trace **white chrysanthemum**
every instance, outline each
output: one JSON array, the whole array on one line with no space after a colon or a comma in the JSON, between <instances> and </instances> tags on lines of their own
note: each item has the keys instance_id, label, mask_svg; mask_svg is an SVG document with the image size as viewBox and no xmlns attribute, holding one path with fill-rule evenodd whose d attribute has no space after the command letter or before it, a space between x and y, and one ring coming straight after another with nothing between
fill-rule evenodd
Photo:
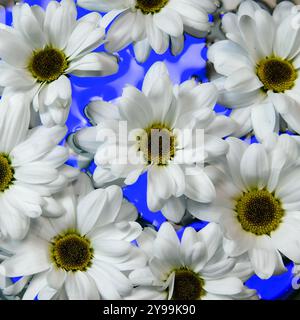
<instances>
[{"instance_id":1,"label":"white chrysanthemum","mask_svg":"<svg viewBox=\"0 0 300 320\"><path fill-rule=\"evenodd\" d=\"M93 176L97 185L102 185L108 182L121 178L125 179L125 184L133 184L143 172L148 171L147 203L150 210L155 211L162 209L163 214L170 220L178 222L183 217L185 210L185 196L200 202L209 202L215 197L215 190L209 176L214 174L213 166L203 166L226 153L228 148L227 143L221 138L230 134L235 129L235 124L227 117L216 114L213 110L217 97L217 90L213 84L198 84L193 80L187 81L180 85L173 86L166 67L163 63L159 62L154 64L145 76L142 91L127 85L116 105L102 101L94 101L88 106L87 113L98 126L83 129L76 133L76 143L84 150L95 154L95 162L97 166ZM128 133L118 132L122 120L126 122ZM198 134L202 134L204 129L203 139L196 140ZM124 162L115 162L116 156ZM200 133L196 129L203 129ZM190 172L186 174L189 168Z\"/></svg>"},{"instance_id":2,"label":"white chrysanthemum","mask_svg":"<svg viewBox=\"0 0 300 320\"><path fill-rule=\"evenodd\" d=\"M68 152L66 148L58 145L66 133L66 128L58 126L47 128L40 126L28 131L29 121L29 106L24 107L23 103L24 99L23 95L15 95L10 99L2 99L0 106L0 206L0 232L2 237L7 237L20 239L24 237L28 230L30 222L30 218L37 218L42 214L50 216L56 216L60 214L60 206L52 199L51 195L62 190L68 184L70 180L75 178L78 173L77 169L63 165L68 158Z\"/></svg>"},{"instance_id":3,"label":"white chrysanthemum","mask_svg":"<svg viewBox=\"0 0 300 320\"><path fill-rule=\"evenodd\" d=\"M213 0L152 0L79 0L77 5L92 10L97 10L103 12L108 12L103 19L103 25L107 26L112 20L113 22L108 31L106 48L112 52L121 50L131 43L133 43L136 57L138 61L143 62L148 58L151 48L158 54L163 54L168 48L170 42L173 55L179 54L182 50L184 45L184 31L198 37L202 36L203 32L210 30L210 24L208 20L208 13L212 12L216 9L216 5Z\"/></svg>"},{"instance_id":4,"label":"white chrysanthemum","mask_svg":"<svg viewBox=\"0 0 300 320\"><path fill-rule=\"evenodd\" d=\"M56 197L66 212L62 217L51 219L42 217L34 221L30 233L27 238L14 247L14 255L1 264L1 273L7 276L12 277L24 275L30 283L22 299L33 299L37 296L39 300L48 299L76 299L80 300L119 299L123 296L130 294L132 287L131 283L123 272L144 266L146 261L144 253L131 243L141 232L141 226L134 221L137 217L136 208L123 198L121 187L113 186L103 189L93 190L86 177L82 177L79 181L78 191L74 194L72 186ZM2 245L11 250L11 243Z\"/></svg>"},{"instance_id":5,"label":"white chrysanthemum","mask_svg":"<svg viewBox=\"0 0 300 320\"><path fill-rule=\"evenodd\" d=\"M21 4L13 7L13 28L1 24L0 33L0 73L0 85L6 88L4 93L10 95L16 92L26 92L32 101L34 110L38 112L43 124L49 126L64 124L68 115L71 102L71 84L67 75L72 74L79 76L98 76L107 75L117 72L118 66L116 58L105 53L91 52L104 42L105 30L99 26L102 17L94 12L76 20L77 12L73 0L62 0L61 2L51 1L45 11L40 7Z\"/></svg>"},{"instance_id":6,"label":"white chrysanthemum","mask_svg":"<svg viewBox=\"0 0 300 320\"><path fill-rule=\"evenodd\" d=\"M245 135L253 129L256 136L261 139L269 132L278 132L280 128L288 127L296 132L300 132L300 115L298 111L300 102L300 81L299 77L300 61L300 35L299 20L296 16L298 12L295 6L290 2L282 2L275 9L272 15L258 6L255 2L245 1L240 6L237 14L229 13L223 17L223 26L228 40L218 42L211 46L208 52L208 58L214 65L217 72L223 76L216 81L222 92L220 102L233 109L231 117L242 126L235 134L239 136Z\"/></svg>"},{"instance_id":7,"label":"white chrysanthemum","mask_svg":"<svg viewBox=\"0 0 300 320\"><path fill-rule=\"evenodd\" d=\"M225 250L234 257L247 252L257 275L262 278L268 278L272 275L281 273L285 271L282 259L281 253L296 263L300 263L300 208L299 195L300 191L299 176L300 169L299 162L299 148L293 138L287 135L282 135L277 140L263 144L256 144L250 145L236 138L228 138L229 150L223 172L219 176L219 181L216 185L216 200L210 204L206 205L190 201L188 205L189 211L199 219L218 222L221 226L227 239L224 243Z\"/></svg>"},{"instance_id":8,"label":"white chrysanthemum","mask_svg":"<svg viewBox=\"0 0 300 320\"><path fill-rule=\"evenodd\" d=\"M229 258L222 249L222 234L217 224L211 223L197 233L193 228L189 227L185 229L180 242L173 227L168 223L164 223L157 233L151 229L146 229L137 240L138 244L146 253L148 257L148 266L135 270L128 276L136 287L126 299L137 299L135 300L147 299L198 300L253 299L257 298L255 290L251 290L245 287L241 279L246 280L253 272L250 262L244 257L238 260L233 258Z\"/></svg>"}]
</instances>

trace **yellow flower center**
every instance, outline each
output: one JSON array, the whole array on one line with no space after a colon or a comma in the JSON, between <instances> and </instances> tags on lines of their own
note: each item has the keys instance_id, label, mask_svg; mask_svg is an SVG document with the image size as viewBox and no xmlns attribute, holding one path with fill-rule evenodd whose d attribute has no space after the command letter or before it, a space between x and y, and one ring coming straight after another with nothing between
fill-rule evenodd
<instances>
[{"instance_id":1,"label":"yellow flower center","mask_svg":"<svg viewBox=\"0 0 300 320\"><path fill-rule=\"evenodd\" d=\"M68 68L68 63L67 59L65 55L61 50L50 47L44 47L46 48L34 51L32 57L31 57L28 65L28 69L31 73L33 77L37 79L38 82L51 82L57 80L64 72Z\"/></svg>"},{"instance_id":2,"label":"yellow flower center","mask_svg":"<svg viewBox=\"0 0 300 320\"><path fill-rule=\"evenodd\" d=\"M199 300L205 293L203 288L204 284L204 280L197 275L197 274L190 270L185 268L175 270L175 276L174 287L173 291L172 300Z\"/></svg>"},{"instance_id":3,"label":"yellow flower center","mask_svg":"<svg viewBox=\"0 0 300 320\"><path fill-rule=\"evenodd\" d=\"M11 162L8 156L9 155L3 154L5 153L0 153L0 192L4 192L5 190L9 188L9 187L12 183L14 179L14 170L11 164Z\"/></svg>"},{"instance_id":4,"label":"yellow flower center","mask_svg":"<svg viewBox=\"0 0 300 320\"><path fill-rule=\"evenodd\" d=\"M266 91L271 90L276 93L283 92L292 88L294 85L298 75L296 70L291 62L280 58L274 57L267 57L260 61L257 65L257 75L260 80L264 85L263 89Z\"/></svg>"},{"instance_id":5,"label":"yellow flower center","mask_svg":"<svg viewBox=\"0 0 300 320\"><path fill-rule=\"evenodd\" d=\"M90 240L74 231L69 231L61 235L56 236L53 240L50 245L50 252L51 258L54 263L57 267L65 270L74 272L77 271L85 271L91 266L93 257L93 249L91 246Z\"/></svg>"},{"instance_id":6,"label":"yellow flower center","mask_svg":"<svg viewBox=\"0 0 300 320\"><path fill-rule=\"evenodd\" d=\"M284 211L279 200L275 198L275 196L267 190L263 189L264 190L253 190L243 194L237 201L236 206L237 218L241 225L244 230L252 233L256 235L269 235L273 231L277 229L281 222L284 215Z\"/></svg>"},{"instance_id":7,"label":"yellow flower center","mask_svg":"<svg viewBox=\"0 0 300 320\"><path fill-rule=\"evenodd\" d=\"M160 124L154 124L144 130L144 133L140 136L138 138L139 151L142 151L145 159L149 164L163 165L167 165L169 161L173 159L175 154L176 144L176 138L171 129L164 125Z\"/></svg>"},{"instance_id":8,"label":"yellow flower center","mask_svg":"<svg viewBox=\"0 0 300 320\"><path fill-rule=\"evenodd\" d=\"M140 9L141 10L143 14L150 14L148 13L154 14L158 12L164 7L165 7L169 0L136 0L136 9Z\"/></svg>"}]
</instances>

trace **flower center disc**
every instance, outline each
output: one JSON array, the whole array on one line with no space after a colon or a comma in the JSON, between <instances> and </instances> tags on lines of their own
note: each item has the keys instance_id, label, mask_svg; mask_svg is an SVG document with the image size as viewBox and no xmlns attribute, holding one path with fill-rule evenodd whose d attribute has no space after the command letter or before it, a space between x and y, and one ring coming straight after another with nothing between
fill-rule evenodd
<instances>
[{"instance_id":1,"label":"flower center disc","mask_svg":"<svg viewBox=\"0 0 300 320\"><path fill-rule=\"evenodd\" d=\"M175 137L172 131L162 125L154 125L144 130L146 131L144 133L139 139L139 150L143 152L145 159L148 163L148 164L152 163L158 165L167 165L168 162L174 158L175 152Z\"/></svg>"},{"instance_id":2,"label":"flower center disc","mask_svg":"<svg viewBox=\"0 0 300 320\"><path fill-rule=\"evenodd\" d=\"M201 298L202 295L203 297L204 291L203 287L204 283L204 280L202 279L196 274L194 272L187 269L179 269L175 271L174 291L173 289L172 301L173 300L197 300Z\"/></svg>"},{"instance_id":3,"label":"flower center disc","mask_svg":"<svg viewBox=\"0 0 300 320\"><path fill-rule=\"evenodd\" d=\"M265 190L254 190L244 194L237 202L236 207L237 217L242 226L244 230L252 233L258 235L269 235L272 231L276 230L279 225L284 214L284 210L282 209L281 204L269 191Z\"/></svg>"},{"instance_id":4,"label":"flower center disc","mask_svg":"<svg viewBox=\"0 0 300 320\"><path fill-rule=\"evenodd\" d=\"M291 62L278 58L264 58L257 66L257 74L264 86L264 91L271 90L274 92L283 92L290 89L294 86L295 81L297 78L297 72Z\"/></svg>"},{"instance_id":5,"label":"flower center disc","mask_svg":"<svg viewBox=\"0 0 300 320\"><path fill-rule=\"evenodd\" d=\"M68 63L65 54L61 51L57 49L49 47L47 47L41 50L34 51L29 63L28 68L32 75L40 82L51 82L57 80L64 72L68 66Z\"/></svg>"},{"instance_id":6,"label":"flower center disc","mask_svg":"<svg viewBox=\"0 0 300 320\"><path fill-rule=\"evenodd\" d=\"M55 237L50 249L52 259L58 268L61 268L67 271L86 271L89 266L90 268L93 255L93 250L88 239L75 233L76 232L72 232L64 235Z\"/></svg>"},{"instance_id":7,"label":"flower center disc","mask_svg":"<svg viewBox=\"0 0 300 320\"><path fill-rule=\"evenodd\" d=\"M167 4L169 0L136 0L136 9L140 9L141 10L143 14L149 14L149 13L153 14L158 12Z\"/></svg>"},{"instance_id":8,"label":"flower center disc","mask_svg":"<svg viewBox=\"0 0 300 320\"><path fill-rule=\"evenodd\" d=\"M14 178L14 170L11 165L10 161L7 155L0 153L0 192L4 192L11 185Z\"/></svg>"}]
</instances>

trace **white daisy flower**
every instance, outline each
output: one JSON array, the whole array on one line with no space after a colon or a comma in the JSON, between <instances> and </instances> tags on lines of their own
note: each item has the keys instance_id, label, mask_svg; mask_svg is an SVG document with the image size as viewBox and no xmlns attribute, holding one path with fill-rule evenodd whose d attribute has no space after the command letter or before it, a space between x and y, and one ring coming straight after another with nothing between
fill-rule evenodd
<instances>
[{"instance_id":1,"label":"white daisy flower","mask_svg":"<svg viewBox=\"0 0 300 320\"><path fill-rule=\"evenodd\" d=\"M253 299L257 298L255 290L251 290L244 286L241 278L247 279L252 273L251 264L245 259L238 260L227 256L222 249L222 234L218 226L212 223L208 225L197 233L192 227L185 228L181 241L180 241L173 227L168 223L164 223L157 233L152 229L146 229L143 233L137 240L138 244L148 254L148 266L135 270L130 273L129 277L136 287L127 299L144 300L142 299L155 300L210 300Z\"/></svg>"},{"instance_id":2,"label":"white daisy flower","mask_svg":"<svg viewBox=\"0 0 300 320\"><path fill-rule=\"evenodd\" d=\"M42 217L34 221L30 235L16 246L12 257L4 261L0 266L2 274L11 277L24 275L30 283L22 299L31 300L37 296L39 300L50 299L90 300L107 299L119 299L123 296L130 294L132 287L131 283L123 272L144 266L146 261L144 253L131 243L141 232L141 226L134 221L137 217L136 208L124 199L121 188L115 186L111 186L105 189L90 190L90 184L81 178L80 195L75 195L72 186L56 197L66 212L61 218L51 219ZM11 244L7 243L7 248L11 249Z\"/></svg>"},{"instance_id":3,"label":"white daisy flower","mask_svg":"<svg viewBox=\"0 0 300 320\"><path fill-rule=\"evenodd\" d=\"M4 93L10 95L16 92L26 92L32 101L33 109L39 113L42 123L47 126L60 125L64 124L68 115L71 102L71 85L68 75L72 74L78 76L98 76L109 75L116 72L118 68L117 58L102 52L91 52L104 42L105 30L99 26L102 17L96 13L89 14L76 21L77 12L73 0L62 0L61 2L51 1L45 11L40 7L21 4L13 7L13 27L1 26L0 31L0 71L0 85L6 88Z\"/></svg>"},{"instance_id":4,"label":"white daisy flower","mask_svg":"<svg viewBox=\"0 0 300 320\"><path fill-rule=\"evenodd\" d=\"M296 26L298 10L291 2L282 2L275 9L272 16L253 1L244 1L240 6L237 14L229 13L223 17L223 26L228 40L224 40L214 44L209 48L208 55L209 60L213 63L216 70L222 76L216 81L221 91L220 102L233 109L231 117L242 126L234 135L239 136L247 134L253 129L256 136L261 139L270 132L278 132L281 127L286 127L286 122L290 129L300 133L300 115L298 111L300 100L299 90L300 86L299 70L300 66L300 28Z\"/></svg>"},{"instance_id":5,"label":"white daisy flower","mask_svg":"<svg viewBox=\"0 0 300 320\"><path fill-rule=\"evenodd\" d=\"M227 239L224 243L225 250L232 256L248 253L256 274L263 279L268 278L274 274L280 274L286 270L283 263L281 253L288 258L296 263L300 263L300 209L299 194L300 190L299 177L299 149L294 139L287 135L283 135L271 143L259 144L255 143L250 145L236 138L228 138L229 148L226 164L223 169L222 177L216 185L216 199L211 204L205 205L191 201L188 205L188 210L199 219L218 222L221 226Z\"/></svg>"},{"instance_id":6,"label":"white daisy flower","mask_svg":"<svg viewBox=\"0 0 300 320\"><path fill-rule=\"evenodd\" d=\"M29 106L24 108L23 102L24 98L23 95L14 95L12 99L2 99L0 106L0 184L0 233L2 237L7 237L17 239L22 239L26 234L29 228L30 222L30 218L36 218L43 214L49 216L56 216L60 214L61 208L51 196L53 194L60 191L69 183L70 179L74 179L78 173L77 169L63 165L68 158L68 152L66 148L57 145L63 138L66 132L65 128L56 126L51 128L37 127L31 130L28 130L30 114L29 113Z\"/></svg>"},{"instance_id":7,"label":"white daisy flower","mask_svg":"<svg viewBox=\"0 0 300 320\"><path fill-rule=\"evenodd\" d=\"M209 202L215 197L215 191L209 175L215 174L212 166L204 166L227 152L228 146L222 137L229 135L235 128L235 124L227 117L216 114L213 110L217 97L217 90L213 84L199 84L192 80L187 81L180 85L173 86L166 67L163 63L159 62L153 65L147 73L144 80L142 91L128 85L123 91L123 95L116 101L117 105L100 100L91 102L87 109L87 113L98 126L81 129L75 136L75 141L82 149L95 155L94 159L97 166L93 178L98 186L121 178L125 179L125 184L133 184L143 172L148 171L147 203L150 210L155 211L162 209L163 214L172 221L179 222L185 213L185 196L200 202ZM124 120L129 134L119 133L119 126ZM196 144L197 128L204 134L203 142L200 138ZM113 151L117 149L119 159L123 163L115 162L117 156ZM188 131L188 135L184 136L184 130ZM189 175L184 174L190 169Z\"/></svg>"},{"instance_id":8,"label":"white daisy flower","mask_svg":"<svg viewBox=\"0 0 300 320\"><path fill-rule=\"evenodd\" d=\"M107 34L107 38L106 49L112 52L119 51L133 42L135 55L138 61L143 62L148 58L151 48L158 54L163 54L168 48L170 42L172 52L175 56L182 51L184 44L184 31L198 37L203 36L203 31L206 32L210 29L210 24L208 18L208 14L216 10L216 1L210 0L187 0L183 1L179 0L79 0L77 2L79 6L92 10L97 10L101 12L108 12L104 18L102 23L105 28L112 22Z\"/></svg>"}]
</instances>

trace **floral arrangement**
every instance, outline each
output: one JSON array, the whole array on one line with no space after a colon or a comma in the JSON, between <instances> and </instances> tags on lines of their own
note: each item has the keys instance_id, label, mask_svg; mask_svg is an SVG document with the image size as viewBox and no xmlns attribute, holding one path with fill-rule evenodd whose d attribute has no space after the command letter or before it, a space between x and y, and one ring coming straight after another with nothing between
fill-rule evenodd
<instances>
[{"instance_id":1,"label":"floral arrangement","mask_svg":"<svg viewBox=\"0 0 300 320\"><path fill-rule=\"evenodd\" d=\"M21 2L3 1L0 11L0 191L0 286L3 299L48 300L115 300L245 300L262 298L259 292L246 282L254 275L262 280L285 273L291 263L296 280L300 265L300 18L300 8L294 2L212 0L51 0L38 5ZM124 60L122 55L129 48L136 66L146 65L150 55L157 57L144 74L142 83L125 83L120 94L109 100L104 97L105 89L98 87L99 97L91 96L87 105L79 106L73 103L77 77L91 79L95 82L113 75L118 79ZM187 36L200 43L205 38L207 51L206 78L201 79L191 73L185 81L175 81L162 56L167 52L184 58ZM135 201L124 196L124 190L145 177L145 204L152 214L164 217L160 225L150 221L137 209ZM68 122L73 112L78 112L84 109L85 123L71 132ZM81 7L85 9L83 15L77 15ZM217 111L221 104L226 112ZM136 198L143 191L136 190Z\"/></svg>"}]
</instances>

